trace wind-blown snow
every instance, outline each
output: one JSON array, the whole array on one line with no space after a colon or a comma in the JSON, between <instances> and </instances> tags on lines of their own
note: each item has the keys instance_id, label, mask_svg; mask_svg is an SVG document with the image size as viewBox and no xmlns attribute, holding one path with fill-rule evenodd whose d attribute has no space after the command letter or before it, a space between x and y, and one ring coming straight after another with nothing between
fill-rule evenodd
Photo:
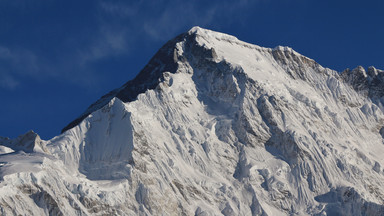
<instances>
[{"instance_id":1,"label":"wind-blown snow","mask_svg":"<svg viewBox=\"0 0 384 216\"><path fill-rule=\"evenodd\" d=\"M67 215L223 215L384 215L384 171L381 166L384 162L383 126L384 122L383 107L379 88L382 71L370 69L363 82L359 82L359 71L340 75L335 71L322 67L313 60L299 54L288 47L264 48L243 42L232 36L195 27L188 32L171 41L160 52L168 54L159 61L156 56L143 73L149 74L148 84L142 84L141 78L130 87L126 85L108 94L86 112L90 114L77 125L49 141L34 140L38 147L28 152L21 149L23 136L13 141L1 137L0 174L3 179L0 184L0 210L3 215L21 214L26 215L58 214ZM148 86L142 94L139 86ZM177 66L160 66L168 62ZM138 93L127 92L137 88ZM100 104L106 104L102 108L96 109Z\"/></svg>"}]
</instances>

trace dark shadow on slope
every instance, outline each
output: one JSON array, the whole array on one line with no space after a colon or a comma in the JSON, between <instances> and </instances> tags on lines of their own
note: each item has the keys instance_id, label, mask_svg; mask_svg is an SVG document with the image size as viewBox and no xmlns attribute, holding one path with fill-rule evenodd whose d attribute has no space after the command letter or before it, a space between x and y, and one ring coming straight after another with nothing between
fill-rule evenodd
<instances>
[{"instance_id":1,"label":"dark shadow on slope","mask_svg":"<svg viewBox=\"0 0 384 216\"><path fill-rule=\"evenodd\" d=\"M122 102L129 102L135 100L139 94L143 93L149 89L154 89L158 84L163 72L169 71L167 72L175 73L177 69L177 60L175 53L175 49L176 43L180 42L186 37L187 33L184 33L167 42L152 58L149 62L139 73L134 79L129 81L119 88L113 90L107 94L103 96L98 100L87 108L87 110L80 116L62 129L62 133L76 126L91 113L101 108L107 104L115 97L119 98Z\"/></svg>"},{"instance_id":2,"label":"dark shadow on slope","mask_svg":"<svg viewBox=\"0 0 384 216\"><path fill-rule=\"evenodd\" d=\"M324 211L327 215L331 216L348 215L354 215L375 216L379 216L384 215L384 206L371 202L364 200L357 192L354 188L350 187L339 187L332 190L325 194L315 197L315 201L326 204Z\"/></svg>"}]
</instances>

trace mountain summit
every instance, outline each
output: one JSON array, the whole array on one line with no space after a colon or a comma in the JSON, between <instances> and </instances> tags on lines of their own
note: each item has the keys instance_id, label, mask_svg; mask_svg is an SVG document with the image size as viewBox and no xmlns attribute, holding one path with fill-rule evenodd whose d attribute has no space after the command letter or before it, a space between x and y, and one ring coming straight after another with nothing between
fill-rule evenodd
<instances>
[{"instance_id":1,"label":"mountain summit","mask_svg":"<svg viewBox=\"0 0 384 216\"><path fill-rule=\"evenodd\" d=\"M19 151L23 137L12 140L0 137L0 178L0 211L4 215L230 215L384 215L384 171L382 167L384 150L384 114L383 99L384 71L370 67L367 71L361 67L340 73L325 67L287 47L265 48L243 42L232 36L196 27L166 43L134 79L107 94L93 104L78 118L64 128L62 134L48 141L42 141L32 132L26 134L45 151Z\"/></svg>"}]
</instances>

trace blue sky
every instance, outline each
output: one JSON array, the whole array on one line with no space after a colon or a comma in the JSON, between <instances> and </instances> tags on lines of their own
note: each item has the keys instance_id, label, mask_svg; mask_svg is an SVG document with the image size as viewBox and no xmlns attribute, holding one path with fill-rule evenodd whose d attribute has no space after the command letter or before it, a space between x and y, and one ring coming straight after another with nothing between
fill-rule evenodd
<instances>
[{"instance_id":1,"label":"blue sky","mask_svg":"<svg viewBox=\"0 0 384 216\"><path fill-rule=\"evenodd\" d=\"M234 35L242 40L262 46L273 47L280 45L289 46L325 66L340 71L360 65L366 67L371 65L384 69L384 1L380 0L351 1L343 0L247 0L227 1L210 0L183 1L181 0L125 1L81 0L83 1L1 0L0 8L0 135L13 138L31 129L39 133L45 140L59 134L63 127L83 112L90 104L109 91L120 86L134 77L165 42L196 25L218 31Z\"/></svg>"}]
</instances>

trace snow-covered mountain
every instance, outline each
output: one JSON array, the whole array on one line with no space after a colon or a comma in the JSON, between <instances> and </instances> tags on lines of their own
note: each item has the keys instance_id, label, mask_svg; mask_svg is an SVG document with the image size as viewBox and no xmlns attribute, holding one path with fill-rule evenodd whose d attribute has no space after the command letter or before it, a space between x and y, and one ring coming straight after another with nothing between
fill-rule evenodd
<instances>
[{"instance_id":1,"label":"snow-covered mountain","mask_svg":"<svg viewBox=\"0 0 384 216\"><path fill-rule=\"evenodd\" d=\"M270 215L384 215L384 139L384 72L371 67L366 71L361 67L340 73L324 67L287 47L265 48L243 42L232 36L195 27L189 31L168 42L151 60L135 79L110 92L88 108L85 113L65 127L62 134L48 141L43 141L32 131L14 140L0 137L0 215Z\"/></svg>"}]
</instances>

